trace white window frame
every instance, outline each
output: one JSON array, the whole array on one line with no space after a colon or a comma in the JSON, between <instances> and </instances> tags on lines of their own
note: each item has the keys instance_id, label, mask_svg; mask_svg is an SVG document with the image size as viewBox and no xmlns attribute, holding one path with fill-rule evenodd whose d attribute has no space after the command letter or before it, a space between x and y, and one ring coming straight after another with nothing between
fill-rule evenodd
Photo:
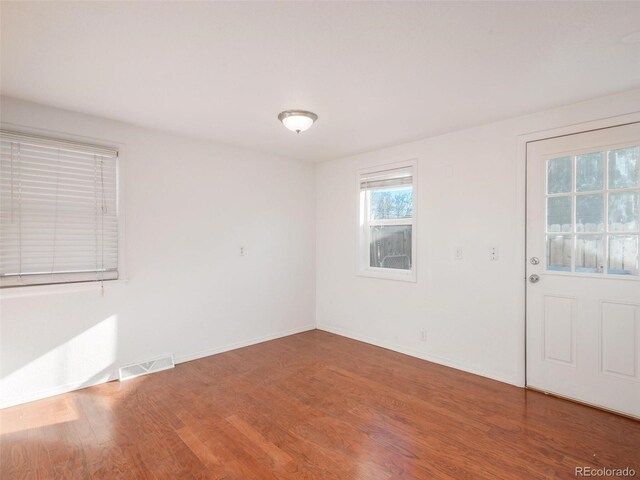
<instances>
[{"instance_id":1,"label":"white window frame","mask_svg":"<svg viewBox=\"0 0 640 480\"><path fill-rule=\"evenodd\" d=\"M27 136L41 137L44 141L48 139L65 143L77 143L92 146L103 146L116 149L118 154L115 160L116 164L116 182L118 235L118 278L104 281L97 280L87 281L23 285L18 287L0 288L0 300L4 299L89 291L105 292L117 287L127 284L129 280L126 267L125 230L125 199L124 184L127 149L125 144L115 141L99 138L88 137L61 132L28 127L6 122L0 122L0 130L19 132Z\"/></svg>"},{"instance_id":2,"label":"white window frame","mask_svg":"<svg viewBox=\"0 0 640 480\"><path fill-rule=\"evenodd\" d=\"M417 283L417 247L418 231L417 227L418 205L418 179L417 158L405 161L378 165L358 170L356 177L356 188L358 203L357 242L357 272L358 276ZM361 189L361 177L366 174L381 173L387 170L401 169L404 168L412 168L412 215L410 219L369 220L369 205L367 192ZM411 270L374 267L370 267L370 227L377 225L412 225L411 252Z\"/></svg>"}]
</instances>

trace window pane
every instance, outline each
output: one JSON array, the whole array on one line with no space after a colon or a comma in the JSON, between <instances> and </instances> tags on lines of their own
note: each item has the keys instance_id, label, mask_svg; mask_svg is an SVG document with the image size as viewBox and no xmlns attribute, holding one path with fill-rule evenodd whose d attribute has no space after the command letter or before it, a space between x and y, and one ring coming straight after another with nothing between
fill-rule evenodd
<instances>
[{"instance_id":1,"label":"window pane","mask_svg":"<svg viewBox=\"0 0 640 480\"><path fill-rule=\"evenodd\" d=\"M572 236L567 235L549 235L547 238L547 270L560 271L571 271Z\"/></svg>"},{"instance_id":2,"label":"window pane","mask_svg":"<svg viewBox=\"0 0 640 480\"><path fill-rule=\"evenodd\" d=\"M639 167L640 147L631 147L622 149L610 151L608 155L609 163L609 188L631 188L639 186Z\"/></svg>"},{"instance_id":3,"label":"window pane","mask_svg":"<svg viewBox=\"0 0 640 480\"><path fill-rule=\"evenodd\" d=\"M621 192L609 194L609 217L608 222L610 231L634 231L639 229L639 205L640 195L636 192Z\"/></svg>"},{"instance_id":4,"label":"window pane","mask_svg":"<svg viewBox=\"0 0 640 480\"><path fill-rule=\"evenodd\" d=\"M566 193L572 191L572 161L571 157L562 157L548 160L547 165L547 191L549 194L560 193Z\"/></svg>"},{"instance_id":5,"label":"window pane","mask_svg":"<svg viewBox=\"0 0 640 480\"><path fill-rule=\"evenodd\" d=\"M602 190L604 185L603 172L604 174L604 155L601 151L600 152L592 153L576 156L576 191L589 191Z\"/></svg>"},{"instance_id":6,"label":"window pane","mask_svg":"<svg viewBox=\"0 0 640 480\"><path fill-rule=\"evenodd\" d=\"M400 187L370 190L370 220L376 220L387 219L412 218L412 186Z\"/></svg>"},{"instance_id":7,"label":"window pane","mask_svg":"<svg viewBox=\"0 0 640 480\"><path fill-rule=\"evenodd\" d=\"M571 200L571 196L563 196L561 197L553 197L547 199L547 231L551 233L556 232L571 232L571 212L572 214Z\"/></svg>"},{"instance_id":8,"label":"window pane","mask_svg":"<svg viewBox=\"0 0 640 480\"><path fill-rule=\"evenodd\" d=\"M576 197L576 232L601 232L604 228L604 195L581 195Z\"/></svg>"},{"instance_id":9,"label":"window pane","mask_svg":"<svg viewBox=\"0 0 640 480\"><path fill-rule=\"evenodd\" d=\"M578 236L576 239L576 272L591 273L603 273L604 268L604 264L602 246L602 238L599 236Z\"/></svg>"},{"instance_id":10,"label":"window pane","mask_svg":"<svg viewBox=\"0 0 640 480\"><path fill-rule=\"evenodd\" d=\"M638 254L638 236L611 236L609 240L609 256L608 273L612 274L629 275L639 275Z\"/></svg>"},{"instance_id":11,"label":"window pane","mask_svg":"<svg viewBox=\"0 0 640 480\"><path fill-rule=\"evenodd\" d=\"M411 254L412 234L412 226L408 225L394 226L374 226L370 227L371 240L370 247L370 267L410 270L412 262Z\"/></svg>"}]
</instances>

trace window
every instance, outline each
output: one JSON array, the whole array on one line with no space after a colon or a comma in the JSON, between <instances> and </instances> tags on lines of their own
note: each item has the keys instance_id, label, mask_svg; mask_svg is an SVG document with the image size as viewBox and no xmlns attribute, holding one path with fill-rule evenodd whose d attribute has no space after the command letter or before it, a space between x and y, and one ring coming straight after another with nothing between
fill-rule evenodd
<instances>
[{"instance_id":1,"label":"window","mask_svg":"<svg viewBox=\"0 0 640 480\"><path fill-rule=\"evenodd\" d=\"M118 210L117 187L117 150L2 131L0 137L0 287L13 287L30 285L109 280L118 278Z\"/></svg>"},{"instance_id":2,"label":"window","mask_svg":"<svg viewBox=\"0 0 640 480\"><path fill-rule=\"evenodd\" d=\"M632 146L602 151L591 152L548 159L546 163L547 182L546 199L546 242L547 248L546 269L550 271L586 274L639 276L640 272L639 264L640 218L640 146Z\"/></svg>"},{"instance_id":3,"label":"window","mask_svg":"<svg viewBox=\"0 0 640 480\"><path fill-rule=\"evenodd\" d=\"M371 276L415 281L415 261L416 257L415 246L415 162L390 166L361 172L359 176L360 202L360 273Z\"/></svg>"}]
</instances>

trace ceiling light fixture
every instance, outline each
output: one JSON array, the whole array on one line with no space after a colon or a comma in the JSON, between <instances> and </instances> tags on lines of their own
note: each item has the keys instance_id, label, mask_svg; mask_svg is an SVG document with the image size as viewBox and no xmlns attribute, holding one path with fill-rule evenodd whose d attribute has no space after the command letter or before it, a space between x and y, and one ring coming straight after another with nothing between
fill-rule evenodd
<instances>
[{"instance_id":1,"label":"ceiling light fixture","mask_svg":"<svg viewBox=\"0 0 640 480\"><path fill-rule=\"evenodd\" d=\"M316 114L308 111L298 110L287 110L282 112L278 116L278 118L286 128L297 133L303 132L310 128L318 118Z\"/></svg>"}]
</instances>

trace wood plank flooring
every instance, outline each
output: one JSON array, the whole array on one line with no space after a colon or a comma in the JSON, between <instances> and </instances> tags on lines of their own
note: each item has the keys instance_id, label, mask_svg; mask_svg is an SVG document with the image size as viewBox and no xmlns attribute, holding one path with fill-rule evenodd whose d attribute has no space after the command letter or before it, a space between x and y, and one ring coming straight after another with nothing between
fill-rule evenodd
<instances>
[{"instance_id":1,"label":"wood plank flooring","mask_svg":"<svg viewBox=\"0 0 640 480\"><path fill-rule=\"evenodd\" d=\"M175 369L121 383L110 383L0 411L0 478L5 479L341 479L385 480L390 479L497 479L575 478L575 467L634 468L640 478L640 422L535 392L528 391L341 337L316 330L178 365Z\"/></svg>"}]
</instances>

